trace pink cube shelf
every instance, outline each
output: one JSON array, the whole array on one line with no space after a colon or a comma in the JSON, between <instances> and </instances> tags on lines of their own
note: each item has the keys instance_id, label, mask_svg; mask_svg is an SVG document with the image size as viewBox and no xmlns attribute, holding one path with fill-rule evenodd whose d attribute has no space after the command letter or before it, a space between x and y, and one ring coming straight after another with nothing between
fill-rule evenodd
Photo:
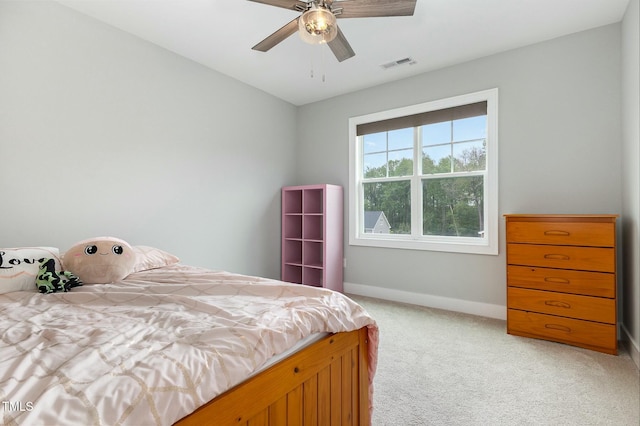
<instances>
[{"instance_id":1,"label":"pink cube shelf","mask_svg":"<svg viewBox=\"0 0 640 426\"><path fill-rule=\"evenodd\" d=\"M327 288L342 292L343 288L343 190L341 186L325 184L319 185L291 186L282 188L282 258L281 277L283 281Z\"/></svg>"}]
</instances>

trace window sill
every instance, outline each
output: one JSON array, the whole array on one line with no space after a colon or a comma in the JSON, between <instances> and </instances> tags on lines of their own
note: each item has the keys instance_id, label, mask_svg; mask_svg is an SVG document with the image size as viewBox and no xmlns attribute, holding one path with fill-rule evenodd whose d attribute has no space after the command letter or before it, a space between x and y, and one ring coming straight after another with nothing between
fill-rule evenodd
<instances>
[{"instance_id":1,"label":"window sill","mask_svg":"<svg viewBox=\"0 0 640 426\"><path fill-rule=\"evenodd\" d=\"M492 255L499 255L497 243L493 244L483 239L477 239L469 238L456 241L447 238L443 238L438 241L432 241L418 240L400 237L398 238L381 238L378 236L374 238L350 236L349 245L397 249L419 250L445 252L473 254Z\"/></svg>"}]
</instances>

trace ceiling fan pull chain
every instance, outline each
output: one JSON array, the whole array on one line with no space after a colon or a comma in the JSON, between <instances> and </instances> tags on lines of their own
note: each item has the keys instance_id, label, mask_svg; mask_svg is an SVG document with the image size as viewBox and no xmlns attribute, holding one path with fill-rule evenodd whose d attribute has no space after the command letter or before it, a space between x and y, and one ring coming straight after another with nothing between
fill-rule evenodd
<instances>
[{"instance_id":1,"label":"ceiling fan pull chain","mask_svg":"<svg viewBox=\"0 0 640 426\"><path fill-rule=\"evenodd\" d=\"M324 84L325 80L325 50L324 46L321 46L321 59L322 77L322 81Z\"/></svg>"},{"instance_id":2,"label":"ceiling fan pull chain","mask_svg":"<svg viewBox=\"0 0 640 426\"><path fill-rule=\"evenodd\" d=\"M311 54L309 55L310 63L310 78L314 79L314 68L313 53L311 49Z\"/></svg>"}]
</instances>

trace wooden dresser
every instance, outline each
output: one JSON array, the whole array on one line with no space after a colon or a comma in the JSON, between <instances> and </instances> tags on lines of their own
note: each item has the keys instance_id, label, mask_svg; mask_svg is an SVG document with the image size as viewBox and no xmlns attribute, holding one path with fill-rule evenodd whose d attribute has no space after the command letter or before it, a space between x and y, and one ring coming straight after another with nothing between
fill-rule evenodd
<instances>
[{"instance_id":1,"label":"wooden dresser","mask_svg":"<svg viewBox=\"0 0 640 426\"><path fill-rule=\"evenodd\" d=\"M616 266L616 215L543 215L505 214L507 251L507 330L509 334L555 341L616 355L617 351Z\"/></svg>"}]
</instances>

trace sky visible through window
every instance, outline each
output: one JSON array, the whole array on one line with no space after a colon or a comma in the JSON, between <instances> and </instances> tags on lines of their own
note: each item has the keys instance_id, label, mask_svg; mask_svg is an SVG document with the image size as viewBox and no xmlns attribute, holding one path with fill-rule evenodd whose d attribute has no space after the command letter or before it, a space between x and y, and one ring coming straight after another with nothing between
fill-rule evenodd
<instances>
[{"instance_id":1,"label":"sky visible through window","mask_svg":"<svg viewBox=\"0 0 640 426\"><path fill-rule=\"evenodd\" d=\"M453 155L456 158L461 158L465 150L474 149L484 149L483 143L486 138L486 115L437 123L421 126L421 144L423 151L423 156L427 156L436 164ZM414 128L407 128L365 135L363 143L364 166L363 171L368 178L367 171L384 167L388 162L406 160L413 161ZM387 177L377 172L374 177Z\"/></svg>"}]
</instances>

